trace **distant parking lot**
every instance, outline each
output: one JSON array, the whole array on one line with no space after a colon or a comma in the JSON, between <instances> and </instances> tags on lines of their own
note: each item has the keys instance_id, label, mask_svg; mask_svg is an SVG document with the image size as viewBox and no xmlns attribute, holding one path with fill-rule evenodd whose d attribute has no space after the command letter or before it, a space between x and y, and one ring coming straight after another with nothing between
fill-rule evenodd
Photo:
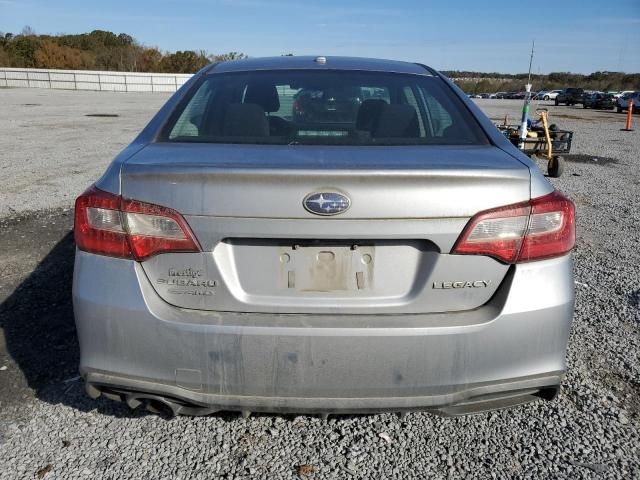
<instances>
[{"instance_id":1,"label":"distant parking lot","mask_svg":"<svg viewBox=\"0 0 640 480\"><path fill-rule=\"evenodd\" d=\"M569 370L559 398L550 403L539 402L509 410L452 419L414 412L402 419L392 414L332 417L327 421L308 416L259 415L244 419L232 413L201 418L180 417L171 421L109 401L88 399L77 375L78 352L70 298L74 248L71 235L73 199L99 176L113 156L135 136L169 95L20 89L0 89L0 183L0 389L0 478L492 478L640 478L640 184L640 118L634 117L635 132L623 132L624 116L611 111L553 106L553 102L533 102L550 109L551 122L576 133L564 175L552 182L576 202L578 240L575 252L577 303L568 356ZM482 110L497 123L509 115L512 123L519 123L522 100L475 99Z\"/></svg>"}]
</instances>

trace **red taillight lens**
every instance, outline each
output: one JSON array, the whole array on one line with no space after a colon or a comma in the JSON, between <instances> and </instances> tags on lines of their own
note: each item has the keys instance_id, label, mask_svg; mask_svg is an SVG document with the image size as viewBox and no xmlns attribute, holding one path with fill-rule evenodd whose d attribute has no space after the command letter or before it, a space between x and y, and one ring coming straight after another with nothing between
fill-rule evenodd
<instances>
[{"instance_id":1,"label":"red taillight lens","mask_svg":"<svg viewBox=\"0 0 640 480\"><path fill-rule=\"evenodd\" d=\"M131 200L122 200L122 209L131 249L136 258L140 260L159 253L170 252L198 252L200 248L188 224L179 213L169 208Z\"/></svg>"},{"instance_id":2,"label":"red taillight lens","mask_svg":"<svg viewBox=\"0 0 640 480\"><path fill-rule=\"evenodd\" d=\"M91 187L75 200L74 235L76 244L79 249L87 252L116 257L131 258L131 252L120 213L120 197Z\"/></svg>"},{"instance_id":3,"label":"red taillight lens","mask_svg":"<svg viewBox=\"0 0 640 480\"><path fill-rule=\"evenodd\" d=\"M553 193L526 202L480 212L470 220L452 250L453 254L470 254L491 256L506 263L518 263L560 256L570 251L575 243L575 211L573 202L555 190Z\"/></svg>"},{"instance_id":4,"label":"red taillight lens","mask_svg":"<svg viewBox=\"0 0 640 480\"><path fill-rule=\"evenodd\" d=\"M452 251L457 254L470 254L491 256L507 263L516 263L521 248L524 235L526 231L531 206L527 203L522 203L481 212L472 218L463 231Z\"/></svg>"},{"instance_id":5,"label":"red taillight lens","mask_svg":"<svg viewBox=\"0 0 640 480\"><path fill-rule=\"evenodd\" d=\"M76 200L75 217L75 240L79 249L93 253L124 258L131 258L141 261L156 254L170 252L198 252L200 248L187 223L179 213L167 208L147 203L123 199L119 196L91 187Z\"/></svg>"},{"instance_id":6,"label":"red taillight lens","mask_svg":"<svg viewBox=\"0 0 640 480\"><path fill-rule=\"evenodd\" d=\"M531 200L531 212L528 229L519 257L519 261L523 262L559 256L567 253L575 246L575 208L572 201L556 191L548 195Z\"/></svg>"}]
</instances>

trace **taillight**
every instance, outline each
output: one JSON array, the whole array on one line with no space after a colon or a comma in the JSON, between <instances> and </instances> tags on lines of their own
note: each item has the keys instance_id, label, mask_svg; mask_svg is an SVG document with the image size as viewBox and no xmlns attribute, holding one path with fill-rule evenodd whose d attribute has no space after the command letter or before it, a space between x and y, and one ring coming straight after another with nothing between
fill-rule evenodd
<instances>
[{"instance_id":1,"label":"taillight","mask_svg":"<svg viewBox=\"0 0 640 480\"><path fill-rule=\"evenodd\" d=\"M452 254L469 254L490 256L506 263L518 263L560 256L569 252L575 244L575 209L573 203L559 192L555 191L550 194L521 203L480 212L471 219L463 231L452 250Z\"/></svg>"},{"instance_id":2,"label":"taillight","mask_svg":"<svg viewBox=\"0 0 640 480\"><path fill-rule=\"evenodd\" d=\"M567 253L575 246L575 208L573 202L556 191L548 195L531 200L531 212L528 229L519 257L519 261L523 262L559 256Z\"/></svg>"},{"instance_id":3,"label":"taillight","mask_svg":"<svg viewBox=\"0 0 640 480\"><path fill-rule=\"evenodd\" d=\"M91 187L76 199L75 208L74 236L77 247L83 251L116 257L131 258L131 252L119 209L120 205L120 197Z\"/></svg>"},{"instance_id":4,"label":"taillight","mask_svg":"<svg viewBox=\"0 0 640 480\"><path fill-rule=\"evenodd\" d=\"M123 199L119 196L91 187L76 200L74 233L77 246L80 250L103 255L125 258L130 258L140 261L160 253L173 252L197 252L201 250L187 223L180 214L166 207L131 200Z\"/></svg>"}]
</instances>

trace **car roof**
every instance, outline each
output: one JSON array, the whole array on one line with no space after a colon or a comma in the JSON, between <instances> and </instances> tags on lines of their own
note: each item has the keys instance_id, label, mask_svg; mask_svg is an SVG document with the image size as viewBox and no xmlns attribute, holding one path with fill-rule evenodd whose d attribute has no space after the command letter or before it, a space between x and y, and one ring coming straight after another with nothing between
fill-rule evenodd
<instances>
[{"instance_id":1,"label":"car roof","mask_svg":"<svg viewBox=\"0 0 640 480\"><path fill-rule=\"evenodd\" d=\"M343 70L377 71L426 75L436 75L433 70L421 64L401 61L354 57L330 56L282 56L278 57L251 58L222 62L211 66L206 72L211 73L239 72L244 71L285 69L332 70L336 69ZM325 58L325 62L315 60L319 58Z\"/></svg>"}]
</instances>

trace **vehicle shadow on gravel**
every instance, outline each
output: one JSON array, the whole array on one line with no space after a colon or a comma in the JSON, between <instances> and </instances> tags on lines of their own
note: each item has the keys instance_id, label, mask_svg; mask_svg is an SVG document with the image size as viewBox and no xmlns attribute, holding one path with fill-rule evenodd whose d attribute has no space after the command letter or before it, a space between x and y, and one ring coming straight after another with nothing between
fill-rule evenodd
<instances>
[{"instance_id":1,"label":"vehicle shadow on gravel","mask_svg":"<svg viewBox=\"0 0 640 480\"><path fill-rule=\"evenodd\" d=\"M96 410L100 413L119 417L144 415L144 412L133 412L124 405L104 399L92 400L84 393L83 382L78 376L79 350L74 320L71 295L75 247L69 227L65 224L63 232L53 233L54 241L63 235L29 275L0 305L0 325L3 329L7 352L20 369L26 381L28 388L24 385L24 380L17 374L12 376L0 390L0 403L8 405L28 396L30 388L37 398L50 404L63 404L82 411ZM36 239L39 248L50 241L48 237L51 232L43 229L38 218L30 218L20 224L10 227L17 238L30 231L42 232L42 237ZM15 251L16 258L20 258L24 250L32 248L25 239L23 247L18 244L8 246Z\"/></svg>"},{"instance_id":2,"label":"vehicle shadow on gravel","mask_svg":"<svg viewBox=\"0 0 640 480\"><path fill-rule=\"evenodd\" d=\"M79 349L73 313L72 298L72 285L75 250L70 218L61 217L58 211L50 214L39 214L22 218L18 221L0 222L0 243L7 255L0 259L0 275L21 275L16 271L31 258L42 258L25 279L13 289L10 281L0 285L0 360L3 354L2 333L6 344L6 351L18 368L11 367L0 376L0 406L17 405L34 396L40 400L53 405L61 404L84 412L95 411L100 414L124 418L137 418L155 414L140 408L132 410L124 404L103 398L93 400L84 392L84 383L79 376ZM232 422L242 418L238 412L219 412L211 415L224 421ZM10 293L1 301L6 292L2 292L1 288L8 288Z\"/></svg>"},{"instance_id":3,"label":"vehicle shadow on gravel","mask_svg":"<svg viewBox=\"0 0 640 480\"><path fill-rule=\"evenodd\" d=\"M132 411L126 405L103 398L92 400L84 391L84 384L78 373L79 359L79 348L73 315L72 298L72 285L75 245L68 225L59 225L53 233L43 218L34 217L26 219L21 224L8 226L12 238L28 237L31 232L43 232L37 241L39 249L46 251L47 243L54 245L31 272L0 305L0 325L4 332L7 351L26 379L27 385L17 375L6 384L0 383L0 403L9 404L21 401L25 396L21 390L31 391L40 400L54 405L61 404L84 412L95 411L100 414L118 417L135 418L153 414L141 408ZM239 412L220 411L211 415L225 422L234 422L243 419ZM16 257L35 248L25 240L23 245L11 239L14 244L8 246ZM295 421L296 415L281 414L277 416L291 422ZM274 417L274 415L254 412L253 417ZM340 415L341 419L355 418L360 415Z\"/></svg>"}]
</instances>

